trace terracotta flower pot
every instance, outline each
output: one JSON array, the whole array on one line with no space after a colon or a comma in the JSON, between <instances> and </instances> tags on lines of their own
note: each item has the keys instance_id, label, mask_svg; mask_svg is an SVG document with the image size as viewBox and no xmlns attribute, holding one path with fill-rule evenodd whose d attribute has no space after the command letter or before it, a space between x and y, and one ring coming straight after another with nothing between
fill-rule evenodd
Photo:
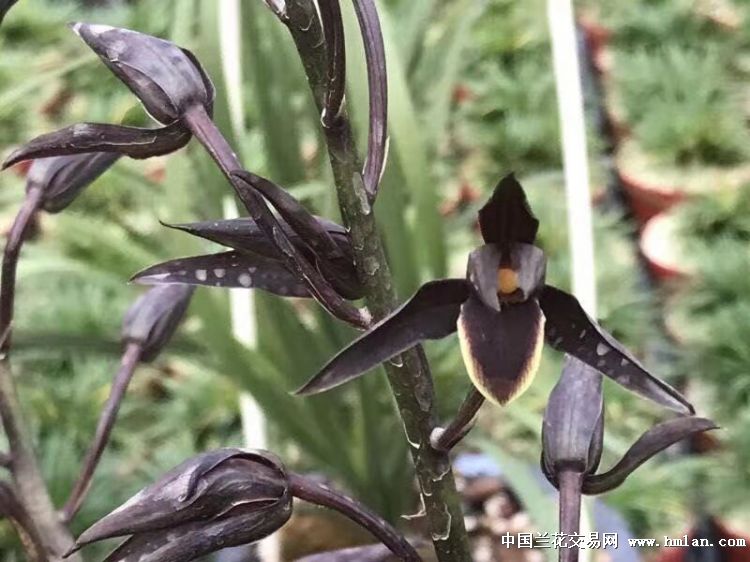
<instances>
[{"instance_id":1,"label":"terracotta flower pot","mask_svg":"<svg viewBox=\"0 0 750 562\"><path fill-rule=\"evenodd\" d=\"M641 232L639 244L641 252L653 276L659 281L668 282L688 278L691 274L691 267L689 262L686 258L680 244L678 226L674 213L662 212L652 217L645 225Z\"/></svg>"},{"instance_id":2,"label":"terracotta flower pot","mask_svg":"<svg viewBox=\"0 0 750 562\"><path fill-rule=\"evenodd\" d=\"M678 165L660 160L653 155L648 153L633 139L629 139L618 147L616 158L616 166L621 182L639 226L643 228L651 218L696 194L703 193L710 193L723 189L732 189L741 187L750 183L750 163L729 167L694 164Z\"/></svg>"}]
</instances>

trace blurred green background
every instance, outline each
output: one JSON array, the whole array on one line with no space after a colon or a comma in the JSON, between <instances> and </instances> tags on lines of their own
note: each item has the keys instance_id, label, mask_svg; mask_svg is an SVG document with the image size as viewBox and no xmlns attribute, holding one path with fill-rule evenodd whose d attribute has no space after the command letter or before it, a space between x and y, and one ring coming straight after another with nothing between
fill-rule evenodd
<instances>
[{"instance_id":1,"label":"blurred green background","mask_svg":"<svg viewBox=\"0 0 750 562\"><path fill-rule=\"evenodd\" d=\"M742 529L750 520L750 201L748 190L750 94L750 14L745 2L685 0L584 0L576 6L588 33L590 72L601 88L588 88L594 236L601 321L659 373L684 388L699 410L724 426L709 455L665 455L639 471L605 501L625 515L638 536L682 535L700 505ZM390 159L376 209L401 298L434 276L463 275L467 251L478 243L474 213L502 175L515 170L542 222L541 244L550 257L548 276L554 283L569 286L568 252L558 119L545 5L541 0L384 0L380 2L390 75ZM258 344L248 347L233 338L228 294L200 288L177 339L156 363L140 368L75 529L77 533L164 471L200 450L243 444L238 396L249 391L265 411L272 448L297 469L324 473L394 521L417 508L405 441L382 374L319 397L298 400L288 394L354 335L312 305L253 294ZM20 0L0 28L0 154L36 135L82 120L147 125L149 120L132 95L64 25L79 20L128 27L174 40L196 52L217 85L216 120L248 168L285 186L318 213L337 218L335 195L315 112L290 37L260 0L241 0L239 20L221 10L222 2L191 0L88 1ZM25 247L19 274L16 365L22 399L33 425L44 471L55 501L62 504L75 478L118 362L120 317L140 290L125 283L134 272L159 261L212 249L158 224L221 217L230 189L194 142L187 149L163 159L120 162L61 215L41 217L38 236ZM529 391L505 410L484 406L476 433L490 439L506 459L538 463L542 409L561 366L560 355L546 350L541 372ZM608 384L605 465L617 459L641 432L666 414ZM455 339L427 345L437 383L441 417L449 418L469 387ZM359 134L366 133L367 97L361 44L349 2L343 2L348 35L349 107ZM0 175L0 229L9 227L24 192L21 170ZM0 526L1 560L22 560L9 525ZM638 210L644 191L656 198L660 230ZM670 208L663 193L679 193L686 200ZM617 171L638 185L624 192ZM235 24L241 30L236 40L227 30Z\"/></svg>"}]
</instances>

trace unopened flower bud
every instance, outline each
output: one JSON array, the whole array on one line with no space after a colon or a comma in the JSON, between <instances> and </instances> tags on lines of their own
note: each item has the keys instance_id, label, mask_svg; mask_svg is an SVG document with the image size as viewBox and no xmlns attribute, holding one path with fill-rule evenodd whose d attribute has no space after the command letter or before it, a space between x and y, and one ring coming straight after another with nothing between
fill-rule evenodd
<instances>
[{"instance_id":1,"label":"unopened flower bud","mask_svg":"<svg viewBox=\"0 0 750 562\"><path fill-rule=\"evenodd\" d=\"M72 28L102 60L118 78L123 81L142 102L147 111L159 122L166 125L179 120L190 107L196 105L204 106L210 115L214 96L214 90L210 80L193 54L168 41L130 30L95 24L75 23Z\"/></svg>"},{"instance_id":2,"label":"unopened flower bud","mask_svg":"<svg viewBox=\"0 0 750 562\"><path fill-rule=\"evenodd\" d=\"M199 455L183 463L167 473L157 482L145 488L120 507L93 525L80 536L75 548L111 537L132 535L106 559L111 562L186 562L226 547L248 544L263 538L281 527L290 518L292 503L286 471L278 459L269 452L226 448Z\"/></svg>"},{"instance_id":3,"label":"unopened flower bud","mask_svg":"<svg viewBox=\"0 0 750 562\"><path fill-rule=\"evenodd\" d=\"M27 191L37 188L42 189L42 208L49 213L56 213L61 211L71 204L74 199L90 184L102 174L119 158L118 154L97 152L86 154L52 157L35 160L29 170L27 178Z\"/></svg>"},{"instance_id":4,"label":"unopened flower bud","mask_svg":"<svg viewBox=\"0 0 750 562\"><path fill-rule=\"evenodd\" d=\"M150 361L154 359L169 341L183 317L190 301L194 288L186 285L165 285L155 287L140 296L131 306L124 317L121 335L124 342L135 342L141 345L141 360Z\"/></svg>"},{"instance_id":5,"label":"unopened flower bud","mask_svg":"<svg viewBox=\"0 0 750 562\"><path fill-rule=\"evenodd\" d=\"M602 450L603 428L603 405L602 376L594 369L572 356L567 355L561 377L551 393L545 410L542 430L543 448L543 462L546 471L554 477L561 470L567 469L583 474L593 473L598 466Z\"/></svg>"}]
</instances>

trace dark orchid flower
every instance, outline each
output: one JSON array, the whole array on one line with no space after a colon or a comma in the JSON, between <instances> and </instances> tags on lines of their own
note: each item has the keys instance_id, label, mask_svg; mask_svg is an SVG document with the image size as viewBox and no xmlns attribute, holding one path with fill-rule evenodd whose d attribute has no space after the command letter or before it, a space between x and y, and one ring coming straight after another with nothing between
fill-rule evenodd
<instances>
[{"instance_id":1,"label":"dark orchid flower","mask_svg":"<svg viewBox=\"0 0 750 562\"><path fill-rule=\"evenodd\" d=\"M84 189L108 169L120 156L114 154L97 152L88 154L37 159L30 167L27 176L27 193L35 189L41 189L41 196L40 207L50 213L56 213L61 211L69 205L80 193Z\"/></svg>"},{"instance_id":2,"label":"dark orchid flower","mask_svg":"<svg viewBox=\"0 0 750 562\"><path fill-rule=\"evenodd\" d=\"M547 478L560 492L560 532L568 537L579 532L581 495L603 493L620 485L638 467L659 452L673 444L696 433L717 428L711 420L690 416L677 418L658 424L647 431L612 469L600 475L595 474L601 458L604 426L603 418L604 410L601 374L595 369L574 357L567 354L561 378L552 391L545 411L542 432L542 469ZM575 562L578 554L576 548L561 548L560 559L564 562Z\"/></svg>"},{"instance_id":3,"label":"dark orchid flower","mask_svg":"<svg viewBox=\"0 0 750 562\"><path fill-rule=\"evenodd\" d=\"M357 377L426 339L440 339L458 330L460 344L467 370L476 388L486 399L502 405L519 395L530 383L537 369L543 340L559 351L567 352L602 372L626 388L658 403L683 413L692 413L692 407L680 393L647 371L634 356L586 314L574 296L545 283L545 256L541 249L533 245L539 224L530 209L524 191L512 174L501 180L490 200L479 212L479 223L485 244L469 255L467 279L447 279L428 282L407 302L339 353L299 390L299 394L314 394L337 386Z\"/></svg>"},{"instance_id":4,"label":"dark orchid flower","mask_svg":"<svg viewBox=\"0 0 750 562\"><path fill-rule=\"evenodd\" d=\"M286 523L292 512L292 496L340 511L370 531L401 559L415 562L420 559L409 543L383 520L353 500L325 486L298 475L288 473L277 457L265 451L226 448L202 454L183 463L134 496L126 503L93 525L80 536L72 552L88 544L109 538L130 535L128 539L110 555L105 562L187 562L223 548L252 543L276 531Z\"/></svg>"},{"instance_id":5,"label":"dark orchid flower","mask_svg":"<svg viewBox=\"0 0 750 562\"><path fill-rule=\"evenodd\" d=\"M101 152L106 152L138 158L144 158L167 154L185 146L191 138L191 131L182 121L185 114L191 107L200 106L210 115L213 109L214 89L210 80L198 61L191 52L167 41L130 30L95 24L75 23L71 27L101 59L115 75L123 81L140 100L150 115L164 126L156 129L145 129L107 124L86 123L75 125L38 137L12 153L3 164L4 168L24 160L53 156Z\"/></svg>"},{"instance_id":6,"label":"dark orchid flower","mask_svg":"<svg viewBox=\"0 0 750 562\"><path fill-rule=\"evenodd\" d=\"M123 321L121 338L124 348L121 360L121 365L114 379L109 396L100 416L93 441L87 453L81 472L63 509L63 516L66 521L71 520L80 508L87 492L97 465L106 446L122 401L138 364L142 362L153 361L169 342L184 316L193 293L194 287L177 285L155 287L140 296L127 311Z\"/></svg>"}]
</instances>

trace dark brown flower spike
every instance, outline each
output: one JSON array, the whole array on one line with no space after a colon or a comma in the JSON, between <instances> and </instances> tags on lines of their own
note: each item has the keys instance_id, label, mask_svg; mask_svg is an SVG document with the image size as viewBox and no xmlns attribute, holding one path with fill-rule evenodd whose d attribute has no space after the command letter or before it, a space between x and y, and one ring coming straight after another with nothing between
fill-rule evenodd
<instances>
[{"instance_id":1,"label":"dark brown flower spike","mask_svg":"<svg viewBox=\"0 0 750 562\"><path fill-rule=\"evenodd\" d=\"M118 158L117 154L98 153L37 159L30 167L27 176L26 194L35 189L41 189L42 193L41 208L50 213L60 212L64 209L89 185L107 170Z\"/></svg>"},{"instance_id":2,"label":"dark brown flower spike","mask_svg":"<svg viewBox=\"0 0 750 562\"><path fill-rule=\"evenodd\" d=\"M676 418L660 423L646 431L626 453L620 461L611 469L605 473L587 476L583 484L583 492L587 494L600 494L611 490L621 485L632 472L660 452L686 438L700 432L717 429L720 427L709 419L690 416Z\"/></svg>"},{"instance_id":3,"label":"dark brown flower spike","mask_svg":"<svg viewBox=\"0 0 750 562\"><path fill-rule=\"evenodd\" d=\"M88 544L109 538L132 535L105 560L112 562L187 562L223 548L252 543L272 533L284 525L292 513L292 496L338 511L366 529L383 542L399 559L414 562L421 560L413 547L394 529L381 518L356 501L324 485L299 475L289 474L276 456L264 451L227 448L205 453L183 463L134 496L126 503L93 525L80 536L72 552Z\"/></svg>"},{"instance_id":4,"label":"dark brown flower spike","mask_svg":"<svg viewBox=\"0 0 750 562\"><path fill-rule=\"evenodd\" d=\"M234 251L221 253L170 260L150 267L134 275L131 280L143 285L199 285L226 288L260 289L278 295L288 297L311 297L308 286L288 271L281 261L271 258Z\"/></svg>"},{"instance_id":5,"label":"dark brown flower spike","mask_svg":"<svg viewBox=\"0 0 750 562\"><path fill-rule=\"evenodd\" d=\"M426 339L440 339L456 331L456 323L462 302L468 297L470 291L465 279L447 279L429 282L422 286L412 298L390 315L376 324L367 332L339 353L296 393L303 395L316 394L340 385L357 377Z\"/></svg>"},{"instance_id":6,"label":"dark brown flower spike","mask_svg":"<svg viewBox=\"0 0 750 562\"><path fill-rule=\"evenodd\" d=\"M114 379L109 396L100 416L92 443L86 455L81 472L62 511L64 521L70 521L79 510L87 493L97 466L107 444L119 411L120 406L137 366L141 362L154 360L170 340L184 315L193 293L193 288L185 286L153 288L141 295L126 312L123 322L121 338L124 348L119 369Z\"/></svg>"},{"instance_id":7,"label":"dark brown flower spike","mask_svg":"<svg viewBox=\"0 0 750 562\"><path fill-rule=\"evenodd\" d=\"M479 224L483 239L488 244L496 244L502 247L515 242L533 244L538 230L539 222L532 213L523 189L512 173L502 178L490 199L479 211Z\"/></svg>"},{"instance_id":8,"label":"dark brown flower spike","mask_svg":"<svg viewBox=\"0 0 750 562\"><path fill-rule=\"evenodd\" d=\"M182 148L189 142L191 135L179 122L161 128L149 129L107 124L89 123L82 123L67 127L51 133L40 135L9 155L2 165L3 169L25 160L67 155L101 152L127 156L137 159L141 159L168 154Z\"/></svg>"},{"instance_id":9,"label":"dark brown flower spike","mask_svg":"<svg viewBox=\"0 0 750 562\"><path fill-rule=\"evenodd\" d=\"M676 390L647 371L628 350L587 315L576 298L560 289L547 285L541 293L539 301L547 319L546 328L546 340L552 347L570 354L585 362L626 388L657 403L681 413L690 414L695 413L692 405Z\"/></svg>"},{"instance_id":10,"label":"dark brown flower spike","mask_svg":"<svg viewBox=\"0 0 750 562\"><path fill-rule=\"evenodd\" d=\"M369 127L367 153L363 173L363 177L365 188L371 203L375 200L382 175L385 167L388 149L387 126L388 93L386 63L382 32L376 6L373 0L354 0L354 6L364 44L368 79L369 97Z\"/></svg>"},{"instance_id":11,"label":"dark brown flower spike","mask_svg":"<svg viewBox=\"0 0 750 562\"><path fill-rule=\"evenodd\" d=\"M179 120L191 106L200 105L211 114L215 92L212 83L192 53L168 41L130 30L103 25L80 23L72 24L72 28L108 67L141 101L146 109L158 122L167 125Z\"/></svg>"},{"instance_id":12,"label":"dark brown flower spike","mask_svg":"<svg viewBox=\"0 0 750 562\"><path fill-rule=\"evenodd\" d=\"M326 89L321 120L324 127L333 127L339 119L344 103L346 80L346 63L344 29L339 0L319 0L318 3L326 44L327 64L328 62Z\"/></svg>"}]
</instances>

